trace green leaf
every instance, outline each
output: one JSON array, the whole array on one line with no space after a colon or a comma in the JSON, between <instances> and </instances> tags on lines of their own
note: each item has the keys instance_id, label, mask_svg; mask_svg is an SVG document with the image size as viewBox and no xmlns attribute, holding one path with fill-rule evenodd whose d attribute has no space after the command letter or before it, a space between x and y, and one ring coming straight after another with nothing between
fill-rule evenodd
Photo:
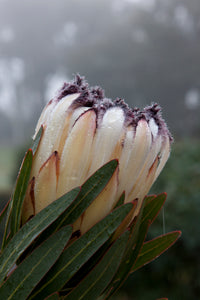
<instances>
[{"instance_id":1,"label":"green leaf","mask_svg":"<svg viewBox=\"0 0 200 300\"><path fill-rule=\"evenodd\" d=\"M180 231L176 231L169 233L165 234L145 243L144 243L138 258L135 265L133 267L131 271L133 272L148 263L152 261L159 256L176 242L176 240L180 237L181 233Z\"/></svg>"},{"instance_id":2,"label":"green leaf","mask_svg":"<svg viewBox=\"0 0 200 300\"><path fill-rule=\"evenodd\" d=\"M29 149L26 154L22 163L18 176L13 195L9 204L7 219L4 234L2 246L3 249L7 243L7 238L9 223L10 221L10 232L9 239L18 231L20 227L21 217L21 210L28 185L31 171L33 154L31 149Z\"/></svg>"},{"instance_id":3,"label":"green leaf","mask_svg":"<svg viewBox=\"0 0 200 300\"><path fill-rule=\"evenodd\" d=\"M138 238L140 234L141 227L143 214L144 207L146 203L145 199L144 199L138 215L134 221L130 226L130 236L125 252L123 260L123 262L120 267L118 273L123 269L126 264L127 261L129 261L129 259L132 253L133 249L135 249L136 245L138 242Z\"/></svg>"},{"instance_id":4,"label":"green leaf","mask_svg":"<svg viewBox=\"0 0 200 300\"><path fill-rule=\"evenodd\" d=\"M166 199L166 194L164 193L157 196L147 196L144 200L139 215L137 216L137 220L133 227L132 228L131 237L128 244L125 254L124 261L121 265L119 272L122 272L123 276L119 276L125 278L128 276L128 272L130 272L130 268L135 262L140 251L142 245L144 241L148 229L150 225L156 217L163 205ZM128 261L128 265L127 267L127 263Z\"/></svg>"},{"instance_id":5,"label":"green leaf","mask_svg":"<svg viewBox=\"0 0 200 300\"><path fill-rule=\"evenodd\" d=\"M7 273L12 266L23 252L40 233L46 228L69 206L76 197L80 189L76 188L52 203L41 211L34 217L24 225L12 239L2 253L0 257L0 283L4 279Z\"/></svg>"},{"instance_id":6,"label":"green leaf","mask_svg":"<svg viewBox=\"0 0 200 300\"><path fill-rule=\"evenodd\" d=\"M111 178L118 164L117 160L112 160L96 171L81 187L80 192L78 196L69 208L69 209L62 214L49 228L45 231L41 237L42 240L44 236L48 236L57 230L62 226L66 226L66 225L74 223L82 214L85 210L94 200L101 192L105 187Z\"/></svg>"},{"instance_id":7,"label":"green leaf","mask_svg":"<svg viewBox=\"0 0 200 300\"><path fill-rule=\"evenodd\" d=\"M95 253L78 271L67 283L62 289L61 291L63 295L65 295L70 291L71 291L73 287L77 286L82 279L91 271L104 255L110 246L113 242L112 235Z\"/></svg>"},{"instance_id":8,"label":"green leaf","mask_svg":"<svg viewBox=\"0 0 200 300\"><path fill-rule=\"evenodd\" d=\"M144 206L139 215L135 225L132 230L132 236L126 250L125 255L115 278L115 280L119 281L115 283L113 288L108 293L105 299L109 299L121 286L125 281L129 275L134 270L134 266L136 265L139 258L140 253L143 248L145 238L149 227L157 215L161 208L166 198L166 194L162 194L157 196L152 196L145 198L143 206Z\"/></svg>"},{"instance_id":9,"label":"green leaf","mask_svg":"<svg viewBox=\"0 0 200 300\"><path fill-rule=\"evenodd\" d=\"M111 285L108 289L108 292L105 299L109 299L122 285L128 277L131 270L136 261L140 251L143 244L150 224L149 220L146 220L144 217L142 222L143 213L143 209L145 205L145 201L144 201L139 214L136 222L132 228L130 234L130 238L126 247L124 256L121 263L116 275L115 275L113 288L111 290Z\"/></svg>"},{"instance_id":10,"label":"green leaf","mask_svg":"<svg viewBox=\"0 0 200 300\"><path fill-rule=\"evenodd\" d=\"M23 203L25 195L28 185L30 177L30 173L31 171L33 154L31 149L29 149L26 154L18 177L15 190L12 199L12 209L10 223L11 221L11 231L10 233L11 237L19 230L21 221L21 210Z\"/></svg>"},{"instance_id":11,"label":"green leaf","mask_svg":"<svg viewBox=\"0 0 200 300\"><path fill-rule=\"evenodd\" d=\"M153 199L157 197L157 195L147 195L145 198L145 205L146 205L152 201Z\"/></svg>"},{"instance_id":12,"label":"green leaf","mask_svg":"<svg viewBox=\"0 0 200 300\"><path fill-rule=\"evenodd\" d=\"M64 228L57 232L43 243L20 264L1 287L0 290L1 299L24 300L31 292L35 286L52 266L58 258L63 250L71 235L73 227L69 226Z\"/></svg>"},{"instance_id":13,"label":"green leaf","mask_svg":"<svg viewBox=\"0 0 200 300\"><path fill-rule=\"evenodd\" d=\"M149 223L147 222L141 224L138 236L138 239L134 249L133 249L131 254L130 252L128 256L126 253L126 255L121 262L119 269L113 281L113 285L112 283L108 290L109 291L104 299L108 299L121 287L128 277L135 262L138 256L143 243L146 236L147 230L148 232Z\"/></svg>"},{"instance_id":14,"label":"green leaf","mask_svg":"<svg viewBox=\"0 0 200 300\"><path fill-rule=\"evenodd\" d=\"M31 147L33 154L34 155L37 150L43 133L43 126L41 126L33 142Z\"/></svg>"},{"instance_id":15,"label":"green leaf","mask_svg":"<svg viewBox=\"0 0 200 300\"><path fill-rule=\"evenodd\" d=\"M102 220L95 225L91 229L78 239L69 246L62 254L56 264L52 267L51 271L47 274L33 293L30 299L43 299L50 294L54 292L62 289L62 288L91 256L106 242L132 208L132 204L128 203L120 207L115 210Z\"/></svg>"},{"instance_id":16,"label":"green leaf","mask_svg":"<svg viewBox=\"0 0 200 300\"><path fill-rule=\"evenodd\" d=\"M81 186L81 190L76 200L73 204L71 213L67 219L65 224L70 224L75 222L81 215L85 210L101 192L106 186L111 178L116 169L118 165L118 161L116 160L112 160L99 169Z\"/></svg>"},{"instance_id":17,"label":"green leaf","mask_svg":"<svg viewBox=\"0 0 200 300\"><path fill-rule=\"evenodd\" d=\"M145 234L143 230L143 225L145 229L148 223L148 227L150 226L162 207L166 199L166 194L164 193L157 196L146 196L144 200L135 224L133 225L131 233L131 237L128 245L126 251L126 256L125 261L127 261L132 252L132 250L135 246L137 242L138 245L138 235L140 241L141 229L144 234Z\"/></svg>"},{"instance_id":18,"label":"green leaf","mask_svg":"<svg viewBox=\"0 0 200 300\"><path fill-rule=\"evenodd\" d=\"M0 225L3 220L7 212L9 205L10 201L9 203L9 200L3 209L0 214Z\"/></svg>"},{"instance_id":19,"label":"green leaf","mask_svg":"<svg viewBox=\"0 0 200 300\"><path fill-rule=\"evenodd\" d=\"M116 208L124 204L125 198L125 192L123 192L118 201L116 205L115 204L115 208Z\"/></svg>"},{"instance_id":20,"label":"green leaf","mask_svg":"<svg viewBox=\"0 0 200 300\"><path fill-rule=\"evenodd\" d=\"M43 128L42 125L33 143L32 147L33 148L28 150L24 158L20 169L15 187L14 192L9 205L7 208L8 211L6 224L4 234L2 246L2 250L4 248L7 243L12 237L19 229L20 228L21 214L21 210L23 203L26 191L28 186L30 175L32 164L33 155L34 155L38 147L43 132ZM9 238L7 238L8 232L9 222L10 224L10 231Z\"/></svg>"},{"instance_id":21,"label":"green leaf","mask_svg":"<svg viewBox=\"0 0 200 300\"><path fill-rule=\"evenodd\" d=\"M117 239L107 252L102 259L90 273L82 280L78 286L73 289L71 293L67 295L64 299L69 300L92 300L98 298L110 282L119 266L122 256L124 252L129 235L129 232L125 232L122 236Z\"/></svg>"},{"instance_id":22,"label":"green leaf","mask_svg":"<svg viewBox=\"0 0 200 300\"><path fill-rule=\"evenodd\" d=\"M109 299L121 286L123 284L130 273L134 268L135 264L137 264L137 260L140 254L141 249L143 249L144 241L149 227L152 223L156 217L162 206L166 198L166 194L162 194L157 196L151 196L144 199L143 206L138 217L137 218L136 222L132 228L131 238L130 239L123 259L118 270L117 274L114 279L114 283L113 287L109 286L108 292L105 299Z\"/></svg>"},{"instance_id":23,"label":"green leaf","mask_svg":"<svg viewBox=\"0 0 200 300\"><path fill-rule=\"evenodd\" d=\"M49 296L46 298L44 299L47 300L59 300L60 298L59 299L59 294L57 293L53 293L53 294Z\"/></svg>"},{"instance_id":24,"label":"green leaf","mask_svg":"<svg viewBox=\"0 0 200 300\"><path fill-rule=\"evenodd\" d=\"M32 164L33 155L34 155L38 147L43 132L43 128L42 125L32 145L32 149L29 149L26 154L24 158L20 169L15 187L14 192L9 205L7 208L8 212L7 214L7 218L5 227L3 240L2 245L2 249L4 248L7 243L18 230L20 228L21 214L21 210L23 203L26 191L28 186L29 180ZM9 238L7 238L9 226L9 222L11 229L10 227L11 232L10 233ZM0 221L1 223L1 219L0 217ZM3 215L2 218L3 220Z\"/></svg>"},{"instance_id":25,"label":"green leaf","mask_svg":"<svg viewBox=\"0 0 200 300\"><path fill-rule=\"evenodd\" d=\"M145 204L143 212L142 221L146 220L150 220L152 224L153 222L157 216L161 209L166 199L166 193L163 193L157 196L150 196L145 199Z\"/></svg>"}]
</instances>

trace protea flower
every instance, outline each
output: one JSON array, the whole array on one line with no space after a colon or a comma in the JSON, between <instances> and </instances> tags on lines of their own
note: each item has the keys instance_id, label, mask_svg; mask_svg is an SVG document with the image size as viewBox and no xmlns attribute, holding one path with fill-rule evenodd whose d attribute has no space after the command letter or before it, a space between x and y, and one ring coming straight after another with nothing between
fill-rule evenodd
<instances>
[{"instance_id":1,"label":"protea flower","mask_svg":"<svg viewBox=\"0 0 200 300\"><path fill-rule=\"evenodd\" d=\"M130 109L122 99L111 100L104 97L103 91L98 87L91 89L82 77L76 76L74 82L64 84L58 95L47 104L42 113L36 127L35 136L42 125L44 131L37 151L34 156L31 178L24 202L22 217L22 223L26 222L31 216L36 214L50 203L75 187L80 185L100 167L112 159L118 159L119 164L117 169L106 187L74 225L74 230L79 229L83 233L110 212L116 204L121 194L125 190L125 203L137 199L137 206L134 215L138 213L143 199L163 168L169 156L171 137L164 121L161 116L160 109L157 104L147 107L141 111L137 109Z\"/></svg>"}]
</instances>

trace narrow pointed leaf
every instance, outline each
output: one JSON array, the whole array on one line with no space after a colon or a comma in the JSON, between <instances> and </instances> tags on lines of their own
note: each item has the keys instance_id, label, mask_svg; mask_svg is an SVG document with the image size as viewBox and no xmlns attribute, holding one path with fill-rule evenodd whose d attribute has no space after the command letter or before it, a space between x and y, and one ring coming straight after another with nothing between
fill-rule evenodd
<instances>
[{"instance_id":1,"label":"narrow pointed leaf","mask_svg":"<svg viewBox=\"0 0 200 300\"><path fill-rule=\"evenodd\" d=\"M93 201L101 192L105 187L111 178L116 169L118 165L118 161L116 160L112 160L99 169L81 186L81 190L76 200L73 204L71 213L70 214L66 220L66 224L70 224L75 222L81 215L84 211Z\"/></svg>"},{"instance_id":2,"label":"narrow pointed leaf","mask_svg":"<svg viewBox=\"0 0 200 300\"><path fill-rule=\"evenodd\" d=\"M9 205L7 218L4 235L4 236L2 245L3 249L7 242L6 242L8 231L9 221L10 223L10 238L18 231L20 227L21 215L21 210L25 195L28 186L30 175L32 164L33 154L31 149L29 149L26 154L23 161L20 169L15 187L14 192Z\"/></svg>"},{"instance_id":3,"label":"narrow pointed leaf","mask_svg":"<svg viewBox=\"0 0 200 300\"><path fill-rule=\"evenodd\" d=\"M58 258L63 250L72 233L72 227L68 226L63 228L48 239L42 244L29 256L19 265L6 281L0 288L0 294L2 299L13 300L22 300L26 299L36 285L55 262Z\"/></svg>"},{"instance_id":4,"label":"narrow pointed leaf","mask_svg":"<svg viewBox=\"0 0 200 300\"><path fill-rule=\"evenodd\" d=\"M76 199L69 208L69 209L62 214L48 229L41 237L43 240L43 236L48 236L57 230L62 226L66 226L66 225L74 223L82 214L91 203L99 194L105 187L111 178L118 164L117 160L112 160L96 171L81 187L80 193Z\"/></svg>"},{"instance_id":5,"label":"narrow pointed leaf","mask_svg":"<svg viewBox=\"0 0 200 300\"><path fill-rule=\"evenodd\" d=\"M142 221L146 220L150 220L151 222L152 223L155 219L160 211L166 199L166 193L163 193L159 195L154 197L153 196L147 197L145 206L143 212Z\"/></svg>"},{"instance_id":6,"label":"narrow pointed leaf","mask_svg":"<svg viewBox=\"0 0 200 300\"><path fill-rule=\"evenodd\" d=\"M115 283L113 288L109 291L105 299L109 299L111 295L113 295L121 286L125 281L128 276L134 267L137 261L140 252L143 246L144 241L149 227L156 217L162 207L164 203L166 198L166 194L164 193L157 196L150 196L144 199L143 208L142 208L135 224L132 229L132 236L127 247L124 257L117 274L115 279L119 281Z\"/></svg>"},{"instance_id":7,"label":"narrow pointed leaf","mask_svg":"<svg viewBox=\"0 0 200 300\"><path fill-rule=\"evenodd\" d=\"M135 210L137 206L137 200L136 202L135 200L131 202L133 205L132 209L129 214L128 214L124 220L119 226L113 235L112 238L113 241L124 232L127 228L127 224L131 224L130 223L132 220L132 218L134 214ZM129 242L128 244L132 244L132 237L131 239L132 235L130 232L130 237ZM131 233L132 231L130 230ZM128 247L127 248L128 250Z\"/></svg>"},{"instance_id":8,"label":"narrow pointed leaf","mask_svg":"<svg viewBox=\"0 0 200 300\"><path fill-rule=\"evenodd\" d=\"M134 267L136 263L141 250L149 227L156 217L162 207L164 203L166 198L166 194L164 193L157 196L149 196L144 199L143 208L142 208L135 224L132 229L132 236L127 247L124 258L121 264L115 279L119 281L115 283L113 288L109 291L105 299L107 299L117 291L125 281L128 276Z\"/></svg>"},{"instance_id":9,"label":"narrow pointed leaf","mask_svg":"<svg viewBox=\"0 0 200 300\"><path fill-rule=\"evenodd\" d=\"M7 202L7 203L3 209L0 214L0 225L3 220L7 212L9 206L9 202Z\"/></svg>"},{"instance_id":10,"label":"narrow pointed leaf","mask_svg":"<svg viewBox=\"0 0 200 300\"><path fill-rule=\"evenodd\" d=\"M144 243L138 258L135 265L133 267L131 271L133 272L141 267L157 258L159 256L176 242L176 240L180 237L181 233L180 231L176 231L169 233L165 234L145 243Z\"/></svg>"},{"instance_id":11,"label":"narrow pointed leaf","mask_svg":"<svg viewBox=\"0 0 200 300\"><path fill-rule=\"evenodd\" d=\"M149 195L145 197L145 205L146 205L152 201L153 199L157 197L157 195Z\"/></svg>"},{"instance_id":12,"label":"narrow pointed leaf","mask_svg":"<svg viewBox=\"0 0 200 300\"><path fill-rule=\"evenodd\" d=\"M79 283L95 266L101 259L104 255L110 246L113 242L112 235L95 253L78 271L67 283L62 290L62 291L65 296L66 292L71 291L72 288L79 284Z\"/></svg>"},{"instance_id":13,"label":"narrow pointed leaf","mask_svg":"<svg viewBox=\"0 0 200 300\"><path fill-rule=\"evenodd\" d=\"M122 256L124 252L129 235L129 232L125 232L120 238L118 238L101 260L96 266L81 282L78 286L73 289L71 293L63 299L70 300L92 300L97 298L105 289L112 279L116 271L119 266Z\"/></svg>"},{"instance_id":14,"label":"narrow pointed leaf","mask_svg":"<svg viewBox=\"0 0 200 300\"><path fill-rule=\"evenodd\" d=\"M37 150L43 133L43 126L41 126L32 144L31 148L33 152L33 156Z\"/></svg>"},{"instance_id":15,"label":"narrow pointed leaf","mask_svg":"<svg viewBox=\"0 0 200 300\"><path fill-rule=\"evenodd\" d=\"M62 289L62 288L81 267L109 238L132 208L132 204L128 203L120 207L115 210L102 220L95 225L91 229L78 239L71 244L62 254L56 264L52 267L51 271L47 274L33 293L31 299L43 299L54 292Z\"/></svg>"},{"instance_id":16,"label":"narrow pointed leaf","mask_svg":"<svg viewBox=\"0 0 200 300\"><path fill-rule=\"evenodd\" d=\"M20 227L21 217L21 210L23 203L26 191L28 186L32 164L33 154L31 149L29 149L26 154L24 160L23 164L20 170L19 176L17 180L16 186L12 200L12 204L11 221L11 237L18 231Z\"/></svg>"},{"instance_id":17,"label":"narrow pointed leaf","mask_svg":"<svg viewBox=\"0 0 200 300\"><path fill-rule=\"evenodd\" d=\"M132 251L135 247L138 242L138 237L140 236L140 232L142 223L145 223L146 219L145 218L142 222L143 216L143 214L144 208L146 204L146 197L143 201L140 211L137 217L135 222L131 225L130 237L126 250L125 249L124 261L129 260L129 256L131 255Z\"/></svg>"},{"instance_id":18,"label":"narrow pointed leaf","mask_svg":"<svg viewBox=\"0 0 200 300\"><path fill-rule=\"evenodd\" d=\"M0 283L4 279L7 273L12 266L23 252L39 234L57 218L73 201L76 197L79 192L80 188L76 188L57 200L52 203L40 212L23 226L18 232L12 239L2 253L0 257Z\"/></svg>"},{"instance_id":19,"label":"narrow pointed leaf","mask_svg":"<svg viewBox=\"0 0 200 300\"><path fill-rule=\"evenodd\" d=\"M62 294L64 295L71 291L73 287L77 286L90 271L95 267L105 254L110 246L113 242L113 233L110 238L98 249L95 253L78 271L67 283L61 291L63 292Z\"/></svg>"},{"instance_id":20,"label":"narrow pointed leaf","mask_svg":"<svg viewBox=\"0 0 200 300\"><path fill-rule=\"evenodd\" d=\"M21 210L23 203L25 195L29 180L32 164L33 155L34 155L37 149L42 136L43 130L43 129L42 125L32 145L32 149L29 149L26 154L22 163L17 180L15 187L14 192L9 205L7 208L8 212L7 215L7 219L5 227L3 240L2 245L2 249L4 248L7 243L18 230L20 226L21 216ZM9 223L10 223L11 231L8 239L7 239Z\"/></svg>"},{"instance_id":21,"label":"narrow pointed leaf","mask_svg":"<svg viewBox=\"0 0 200 300\"><path fill-rule=\"evenodd\" d=\"M60 299L58 293L53 293L53 294L49 296L46 298L44 299L47 300L59 300Z\"/></svg>"},{"instance_id":22,"label":"narrow pointed leaf","mask_svg":"<svg viewBox=\"0 0 200 300\"><path fill-rule=\"evenodd\" d=\"M115 204L115 208L116 208L124 204L125 198L125 192L123 192L118 201L116 205Z\"/></svg>"},{"instance_id":23,"label":"narrow pointed leaf","mask_svg":"<svg viewBox=\"0 0 200 300\"><path fill-rule=\"evenodd\" d=\"M166 199L166 194L164 193L157 196L148 196L145 198L136 222L132 228L131 238L129 242L129 244L126 250L126 261L131 252L132 254L132 250L135 246L141 225L143 223L149 223L148 227L151 223L152 223L158 214L164 203Z\"/></svg>"},{"instance_id":24,"label":"narrow pointed leaf","mask_svg":"<svg viewBox=\"0 0 200 300\"><path fill-rule=\"evenodd\" d=\"M131 237L128 246L126 250L126 256L125 260L127 260L131 252L132 254L132 249L134 248L138 238L142 223L149 224L148 226L151 224L159 212L163 205L166 199L166 194L164 193L157 196L148 196L144 199L143 204L140 211L135 224L133 225L131 233Z\"/></svg>"},{"instance_id":25,"label":"narrow pointed leaf","mask_svg":"<svg viewBox=\"0 0 200 300\"><path fill-rule=\"evenodd\" d=\"M141 249L145 239L150 223L148 220L144 220L141 224L139 220L139 224L136 223L135 227L137 230L137 234L136 234L134 239L129 241L128 245L125 251L125 253L119 268L116 275L115 274L114 283L112 288L111 290L111 286L109 287L108 292L105 299L109 299L122 285L126 280L130 273L136 261ZM138 231L137 226L139 226L139 230Z\"/></svg>"},{"instance_id":26,"label":"narrow pointed leaf","mask_svg":"<svg viewBox=\"0 0 200 300\"><path fill-rule=\"evenodd\" d=\"M137 242L134 249L133 249L131 253L129 253L129 256L126 261L122 261L121 266L120 264L121 270L119 270L119 280L112 292L113 295L117 290L121 287L128 277L130 273L132 268L137 260L137 258L139 254L145 239L150 223L146 221L147 222L145 222L141 224L138 236Z\"/></svg>"},{"instance_id":27,"label":"narrow pointed leaf","mask_svg":"<svg viewBox=\"0 0 200 300\"><path fill-rule=\"evenodd\" d=\"M9 241L10 239L9 231L10 219L11 213L12 201L11 199L8 203L8 207L7 205L5 216L6 214L6 219L4 227L3 240L2 238L1 249L2 252L4 248Z\"/></svg>"}]
</instances>

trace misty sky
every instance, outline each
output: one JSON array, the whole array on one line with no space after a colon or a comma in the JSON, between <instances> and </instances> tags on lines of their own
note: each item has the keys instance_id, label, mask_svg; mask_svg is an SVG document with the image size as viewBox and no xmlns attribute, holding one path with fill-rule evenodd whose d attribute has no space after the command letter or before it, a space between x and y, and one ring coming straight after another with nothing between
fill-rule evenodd
<instances>
[{"instance_id":1,"label":"misty sky","mask_svg":"<svg viewBox=\"0 0 200 300\"><path fill-rule=\"evenodd\" d=\"M48 1L28 0L0 0L0 102L1 142L5 134L11 139L20 140L33 133L34 126L44 104L52 97L64 81L71 80L76 72L85 76L91 85L101 85L105 90L108 97L122 97L132 106L142 107L155 101L160 103L163 108L163 114L173 132L180 135L191 134L197 134L200 127L199 121L200 103L200 66L199 62L200 44L200 2L196 0L105 0L94 1L90 0ZM183 132L183 121L188 125Z\"/></svg>"}]
</instances>

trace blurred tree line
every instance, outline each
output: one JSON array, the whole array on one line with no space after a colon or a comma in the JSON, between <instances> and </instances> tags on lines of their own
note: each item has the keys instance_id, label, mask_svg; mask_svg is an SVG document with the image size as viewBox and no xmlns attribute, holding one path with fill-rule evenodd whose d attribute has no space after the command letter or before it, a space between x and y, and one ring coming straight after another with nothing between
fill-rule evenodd
<instances>
[{"instance_id":1,"label":"blurred tree line","mask_svg":"<svg viewBox=\"0 0 200 300\"><path fill-rule=\"evenodd\" d=\"M162 174L152 189L151 193L167 192L168 196L164 211L164 219L162 214L151 230L152 237L163 233L164 227L167 231L181 229L183 233L179 242L171 249L157 260L134 274L122 289L118 299L154 299L165 296L172 300L183 299L197 300L200 293L200 262L199 258L200 242L199 226L200 211L199 207L200 199L200 142L199 138L200 124L199 118L200 106L200 0L103 0L95 1L89 0L47 1L32 0L26 1L0 0L0 145L12 146L16 156L16 165L12 181L14 182L21 159L33 133L36 122L45 103L52 97L64 80L69 81L76 72L85 76L91 85L100 85L106 90L106 96L111 98L122 97L132 106L142 107L152 102L158 102L163 108L163 116L166 120L175 139L171 156ZM10 190L1 194L1 208L8 197Z\"/></svg>"}]
</instances>

